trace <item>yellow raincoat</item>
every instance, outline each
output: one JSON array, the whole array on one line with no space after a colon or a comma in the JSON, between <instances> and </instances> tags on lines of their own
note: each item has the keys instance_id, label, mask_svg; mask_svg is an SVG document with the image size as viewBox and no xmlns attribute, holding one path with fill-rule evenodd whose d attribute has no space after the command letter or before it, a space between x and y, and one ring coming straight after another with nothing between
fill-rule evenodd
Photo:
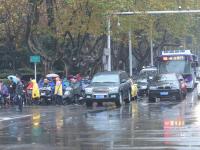
<instances>
[{"instance_id":1,"label":"yellow raincoat","mask_svg":"<svg viewBox=\"0 0 200 150\"><path fill-rule=\"evenodd\" d=\"M33 85L32 94L32 99L35 99L40 98L40 93L38 85L36 81L37 80L32 80Z\"/></svg>"},{"instance_id":2,"label":"yellow raincoat","mask_svg":"<svg viewBox=\"0 0 200 150\"><path fill-rule=\"evenodd\" d=\"M62 96L63 94L62 85L61 81L56 81L55 91L54 94L57 95Z\"/></svg>"}]
</instances>

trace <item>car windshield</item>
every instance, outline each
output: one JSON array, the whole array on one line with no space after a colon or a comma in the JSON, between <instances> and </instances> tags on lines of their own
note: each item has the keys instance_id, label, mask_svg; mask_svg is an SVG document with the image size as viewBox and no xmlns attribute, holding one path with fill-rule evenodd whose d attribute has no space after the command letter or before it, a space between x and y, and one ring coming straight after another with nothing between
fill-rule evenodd
<instances>
[{"instance_id":1,"label":"car windshield","mask_svg":"<svg viewBox=\"0 0 200 150\"><path fill-rule=\"evenodd\" d=\"M177 78L176 75L172 74L161 74L163 75L156 76L154 79L155 82L171 82L169 83L177 82Z\"/></svg>"},{"instance_id":2,"label":"car windshield","mask_svg":"<svg viewBox=\"0 0 200 150\"><path fill-rule=\"evenodd\" d=\"M148 78L150 76L156 76L154 75L158 72L155 70L147 70L149 71L145 70L142 70L139 75L139 78L142 79Z\"/></svg>"},{"instance_id":3,"label":"car windshield","mask_svg":"<svg viewBox=\"0 0 200 150\"><path fill-rule=\"evenodd\" d=\"M188 62L184 61L174 61L170 60L170 61L161 62L159 67L160 73L190 73L191 69L190 64Z\"/></svg>"},{"instance_id":4,"label":"car windshield","mask_svg":"<svg viewBox=\"0 0 200 150\"><path fill-rule=\"evenodd\" d=\"M102 75L97 75L93 77L92 83L119 83L119 76L116 74L100 74Z\"/></svg>"}]
</instances>

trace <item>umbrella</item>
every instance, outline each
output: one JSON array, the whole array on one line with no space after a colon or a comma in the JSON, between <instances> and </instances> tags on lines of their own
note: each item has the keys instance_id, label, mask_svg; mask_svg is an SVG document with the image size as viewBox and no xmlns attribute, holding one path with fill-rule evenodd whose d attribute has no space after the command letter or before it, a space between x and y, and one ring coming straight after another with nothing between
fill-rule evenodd
<instances>
[{"instance_id":1,"label":"umbrella","mask_svg":"<svg viewBox=\"0 0 200 150\"><path fill-rule=\"evenodd\" d=\"M60 76L58 75L53 73L51 74L47 74L46 77L49 78L55 78Z\"/></svg>"},{"instance_id":2,"label":"umbrella","mask_svg":"<svg viewBox=\"0 0 200 150\"><path fill-rule=\"evenodd\" d=\"M16 76L12 75L9 75L7 78L11 81L12 81L17 84L19 80Z\"/></svg>"}]
</instances>

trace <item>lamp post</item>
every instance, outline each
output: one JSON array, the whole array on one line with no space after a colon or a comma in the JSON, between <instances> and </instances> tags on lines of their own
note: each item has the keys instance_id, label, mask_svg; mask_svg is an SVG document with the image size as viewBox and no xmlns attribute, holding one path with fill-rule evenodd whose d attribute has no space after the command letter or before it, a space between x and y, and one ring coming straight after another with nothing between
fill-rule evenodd
<instances>
[{"instance_id":1,"label":"lamp post","mask_svg":"<svg viewBox=\"0 0 200 150\"><path fill-rule=\"evenodd\" d=\"M132 67L133 69L132 65L133 67L132 61L133 63L132 56L132 44L131 33L131 29L130 29L128 34L129 38L129 70L130 76L134 75L132 73Z\"/></svg>"},{"instance_id":2,"label":"lamp post","mask_svg":"<svg viewBox=\"0 0 200 150\"><path fill-rule=\"evenodd\" d=\"M110 71L111 71L111 35L110 26L111 28L110 16L108 16L108 28L107 26L108 30L107 43L108 57L108 63L107 70Z\"/></svg>"},{"instance_id":3,"label":"lamp post","mask_svg":"<svg viewBox=\"0 0 200 150\"><path fill-rule=\"evenodd\" d=\"M151 33L150 38L150 42L151 56L151 66L155 65L154 64L153 59L154 55L153 50L153 30L152 32L153 28L153 25L151 23L151 27L150 31L151 29L150 33L151 31L150 35Z\"/></svg>"}]
</instances>

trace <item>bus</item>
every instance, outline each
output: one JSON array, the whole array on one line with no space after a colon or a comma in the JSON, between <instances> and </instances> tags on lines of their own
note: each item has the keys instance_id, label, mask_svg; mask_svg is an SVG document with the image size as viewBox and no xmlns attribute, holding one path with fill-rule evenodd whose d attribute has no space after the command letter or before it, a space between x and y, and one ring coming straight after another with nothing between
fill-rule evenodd
<instances>
[{"instance_id":1,"label":"bus","mask_svg":"<svg viewBox=\"0 0 200 150\"><path fill-rule=\"evenodd\" d=\"M163 53L158 57L157 62L158 73L173 73L182 74L186 82L187 86L188 89L190 90L194 89L196 80L196 68L198 65L198 60L196 55L192 54L190 50L166 50L161 52Z\"/></svg>"}]
</instances>

